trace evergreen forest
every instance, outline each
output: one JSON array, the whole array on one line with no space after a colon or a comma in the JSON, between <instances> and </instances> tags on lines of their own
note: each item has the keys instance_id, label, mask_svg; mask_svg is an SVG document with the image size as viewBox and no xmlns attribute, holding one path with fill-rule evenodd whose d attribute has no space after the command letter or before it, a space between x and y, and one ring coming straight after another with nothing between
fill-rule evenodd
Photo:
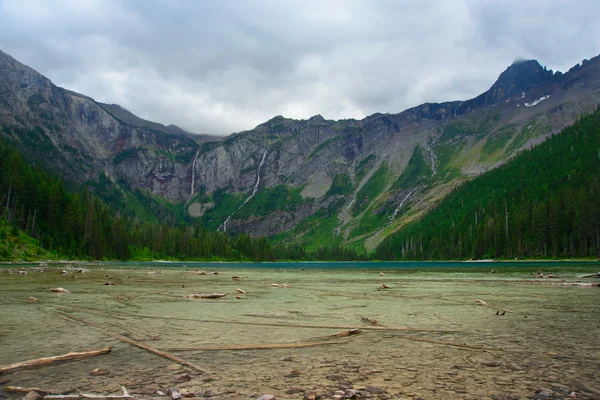
<instances>
[{"instance_id":1,"label":"evergreen forest","mask_svg":"<svg viewBox=\"0 0 600 400\"><path fill-rule=\"evenodd\" d=\"M532 149L525 151L508 163L476 178L456 189L433 210L388 238L377 248L375 258L387 260L512 259L577 258L598 258L600 254L600 108L592 114L582 117L571 126Z\"/></svg>"}]
</instances>

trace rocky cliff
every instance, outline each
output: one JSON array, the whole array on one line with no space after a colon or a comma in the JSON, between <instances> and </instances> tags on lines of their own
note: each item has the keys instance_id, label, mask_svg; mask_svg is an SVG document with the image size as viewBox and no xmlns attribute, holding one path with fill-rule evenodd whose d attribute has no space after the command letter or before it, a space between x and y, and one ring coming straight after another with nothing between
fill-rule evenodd
<instances>
[{"instance_id":1,"label":"rocky cliff","mask_svg":"<svg viewBox=\"0 0 600 400\"><path fill-rule=\"evenodd\" d=\"M534 60L517 62L506 69L488 91L471 100L421 105L396 114L374 114L362 120L327 121L319 115L306 120L293 120L278 116L253 129L218 140L191 135L173 126L168 127L142 120L117 106L101 104L87 97L54 86L49 80L5 54L0 52L0 121L6 136L26 149L34 149L43 142L53 160L46 160L73 181L82 182L103 174L125 189L140 188L179 204L208 228L232 231L247 231L256 236L270 235L281 241L304 243L308 247L342 243L359 248L372 249L385 237L430 208L453 187L472 176L497 166L520 151L534 145L573 122L581 113L594 109L600 101L600 57L587 61L563 74L547 70Z\"/></svg>"}]
</instances>

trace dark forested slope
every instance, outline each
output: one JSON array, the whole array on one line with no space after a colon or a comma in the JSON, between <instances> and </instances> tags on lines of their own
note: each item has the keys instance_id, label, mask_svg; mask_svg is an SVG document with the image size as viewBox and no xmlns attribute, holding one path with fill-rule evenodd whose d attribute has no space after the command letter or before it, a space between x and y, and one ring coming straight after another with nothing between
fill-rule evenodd
<instances>
[{"instance_id":1,"label":"dark forested slope","mask_svg":"<svg viewBox=\"0 0 600 400\"><path fill-rule=\"evenodd\" d=\"M376 251L377 258L408 260L514 258L600 257L600 108L540 145L523 153L512 161L459 187L436 208L417 221L385 240Z\"/></svg>"}]
</instances>

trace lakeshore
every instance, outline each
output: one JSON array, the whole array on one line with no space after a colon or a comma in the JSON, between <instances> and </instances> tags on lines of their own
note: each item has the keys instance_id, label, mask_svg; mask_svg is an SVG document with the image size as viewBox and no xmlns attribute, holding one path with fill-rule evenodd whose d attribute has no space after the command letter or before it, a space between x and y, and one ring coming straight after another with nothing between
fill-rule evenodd
<instances>
[{"instance_id":1,"label":"lakeshore","mask_svg":"<svg viewBox=\"0 0 600 400\"><path fill-rule=\"evenodd\" d=\"M566 283L597 283L598 279L577 277L600 271L600 266L593 262L526 263L426 263L401 267L385 263L279 263L259 264L171 263L80 263L40 267L35 264L0 267L1 339L0 365L85 350L113 347L108 355L0 375L2 385L43 388L64 394L76 389L82 393L119 394L123 385L137 398L159 397L156 393L175 387L199 397L230 398L255 398L267 393L283 398L302 398L312 391L324 398L333 398L338 390L355 392L362 398L463 398L467 399L534 398L536 390L563 398L576 391L582 399L600 395L595 376L600 364L600 350L595 336L600 327L595 315L600 309L599 288L570 286ZM188 365L164 358L118 338L122 337L175 356ZM224 297L211 299L189 299L184 296L196 293L223 293ZM535 273L540 269L557 277L550 279L535 279ZM360 335L334 336L352 328L362 329ZM65 288L69 293L50 292L55 287Z\"/></svg>"}]
</instances>

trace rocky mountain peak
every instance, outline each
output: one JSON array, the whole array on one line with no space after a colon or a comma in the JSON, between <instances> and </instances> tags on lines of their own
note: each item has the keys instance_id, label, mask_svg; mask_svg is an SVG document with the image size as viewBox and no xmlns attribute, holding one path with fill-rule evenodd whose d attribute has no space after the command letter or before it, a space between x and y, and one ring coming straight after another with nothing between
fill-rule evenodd
<instances>
[{"instance_id":1,"label":"rocky mountain peak","mask_svg":"<svg viewBox=\"0 0 600 400\"><path fill-rule=\"evenodd\" d=\"M501 73L499 77L489 91L488 103L494 103L516 97L528 92L528 90L540 84L547 83L551 83L554 79L554 73L541 66L537 60L525 60L518 61L509 66L505 71Z\"/></svg>"}]
</instances>

